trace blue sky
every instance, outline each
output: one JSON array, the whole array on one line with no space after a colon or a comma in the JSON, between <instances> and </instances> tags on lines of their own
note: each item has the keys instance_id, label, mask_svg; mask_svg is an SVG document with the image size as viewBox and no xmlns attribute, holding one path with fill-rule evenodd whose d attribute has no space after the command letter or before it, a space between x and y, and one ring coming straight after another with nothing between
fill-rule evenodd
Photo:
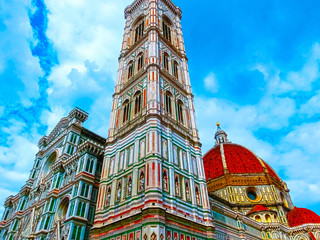
<instances>
[{"instance_id":1,"label":"blue sky","mask_svg":"<svg viewBox=\"0 0 320 240\"><path fill-rule=\"evenodd\" d=\"M288 184L294 204L299 207L307 207L320 214L320 181L318 175L320 171L320 80L320 28L319 1L290 1L268 0L221 1L217 0L204 1L176 0L175 2L183 11L182 23L197 114L197 120L204 153L214 145L215 122L219 121L228 134L231 141L248 147L270 164ZM98 0L66 0L62 1L46 0L14 0L0 2L0 176L0 206L4 201L6 196L17 193L28 177L37 151L37 143L41 136L50 132L61 117L77 106L91 113L85 126L103 136L107 135L112 96L118 65L117 61L121 46L124 23L123 10L132 1ZM4 211L1 205L0 214Z\"/></svg>"}]
</instances>

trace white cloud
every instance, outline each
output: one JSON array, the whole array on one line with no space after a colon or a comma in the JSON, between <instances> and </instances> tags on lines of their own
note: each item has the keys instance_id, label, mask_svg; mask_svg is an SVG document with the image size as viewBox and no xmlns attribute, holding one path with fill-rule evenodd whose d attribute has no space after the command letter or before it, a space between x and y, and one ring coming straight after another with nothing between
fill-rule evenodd
<instances>
[{"instance_id":1,"label":"white cloud","mask_svg":"<svg viewBox=\"0 0 320 240\"><path fill-rule=\"evenodd\" d=\"M287 80L292 86L292 90L308 91L311 90L311 84L318 79L319 79L320 75L319 65L320 55L320 45L319 43L315 43L312 48L311 52L309 54L307 61L304 65L300 71L296 72L293 71L288 73Z\"/></svg>"},{"instance_id":2,"label":"white cloud","mask_svg":"<svg viewBox=\"0 0 320 240\"><path fill-rule=\"evenodd\" d=\"M28 130L26 133L26 123L12 119L8 121L10 123L9 127L2 127L2 132L6 133L10 136L7 137L7 143L8 147L4 146L0 146L0 164L8 169L12 169L16 171L24 172L31 167L36 153L38 150L36 143L40 138L40 135L37 133L36 126L29 128L28 126Z\"/></svg>"},{"instance_id":3,"label":"white cloud","mask_svg":"<svg viewBox=\"0 0 320 240\"><path fill-rule=\"evenodd\" d=\"M215 74L213 73L209 73L211 74L208 74L204 80L204 85L206 90L212 93L214 93L218 92L219 86L217 78Z\"/></svg>"},{"instance_id":4,"label":"white cloud","mask_svg":"<svg viewBox=\"0 0 320 240\"><path fill-rule=\"evenodd\" d=\"M308 100L308 102L304 104L300 107L300 112L301 114L305 114L309 117L311 117L317 114L319 115L320 113L320 93L318 90L318 93Z\"/></svg>"},{"instance_id":5,"label":"white cloud","mask_svg":"<svg viewBox=\"0 0 320 240\"><path fill-rule=\"evenodd\" d=\"M319 191L320 181L318 178L318 172L320 172L320 149L317 143L320 143L320 123L303 124L292 129L288 134L284 135L279 143L275 144L269 143L270 139L258 137L255 132L260 129L280 130L289 125L289 119L297 114L295 110L295 103L292 99L271 97L261 100L257 105L251 106L241 106L225 100L210 98L199 97L195 99L195 106L197 113L197 117L200 139L203 144L203 154L215 145L214 135L216 131L215 123L219 121L223 129L227 132L229 140L233 142L247 147L270 164L278 173L281 171L283 179L288 183L288 187L292 190L290 193L294 201L295 205L307 207L307 205L319 201ZM315 196L312 200L305 200L306 193L310 196Z\"/></svg>"},{"instance_id":6,"label":"white cloud","mask_svg":"<svg viewBox=\"0 0 320 240\"><path fill-rule=\"evenodd\" d=\"M320 55L320 44L316 42L312 47L309 53L304 56L304 62L300 70L296 71L289 71L287 74L280 77L282 71L271 63L267 64L258 63L251 69L256 69L262 73L267 83L266 94L275 94L277 95L290 92L309 91L312 89L312 84L320 78L320 71L319 67Z\"/></svg>"},{"instance_id":7,"label":"white cloud","mask_svg":"<svg viewBox=\"0 0 320 240\"><path fill-rule=\"evenodd\" d=\"M118 57L120 53L125 22L123 13L126 6L130 4L132 0L127 0L119 2L108 0L78 1L71 0L63 1L46 0L45 2L49 11L48 22L48 29L47 34L58 54L60 64L54 67L49 78L50 87L47 91L49 95L48 99L50 108L52 109L49 121L51 121L49 129L52 129L54 120L61 117L61 114L53 116L59 108L59 113L63 112L66 114L78 104L80 100L86 98L89 105L84 107L90 114L88 122L89 128L93 129L106 136L107 132L106 122L101 121L108 119L111 107L111 102L110 98L114 89L113 87L117 72L118 66ZM44 113L43 116L48 115L48 113ZM41 118L45 121L45 117Z\"/></svg>"},{"instance_id":8,"label":"white cloud","mask_svg":"<svg viewBox=\"0 0 320 240\"><path fill-rule=\"evenodd\" d=\"M61 106L57 105L53 107L52 107L50 111L48 110L43 110L42 113L41 117L41 121L43 125L48 126L47 133L45 134L49 135L50 133L58 123L60 120L62 118L66 116L67 116L68 112Z\"/></svg>"},{"instance_id":9,"label":"white cloud","mask_svg":"<svg viewBox=\"0 0 320 240\"><path fill-rule=\"evenodd\" d=\"M263 74L267 84L265 93L257 104L251 105L240 105L228 100L201 96L195 98L195 106L197 113L197 118L200 138L203 145L203 151L204 153L214 145L214 136L216 129L215 123L219 121L223 129L227 132L229 139L233 142L246 146L269 163L276 171L281 173L283 180L287 182L294 204L301 207L306 207L320 201L319 191L320 181L317 174L320 170L320 148L318 147L320 140L320 122L304 123L306 122L299 123L296 119L303 119L303 115L309 117L314 116L320 112L320 96L318 92L297 110L300 103L298 98L283 97L283 93L290 93L293 91L314 91L313 84L319 77L320 44L315 44L312 48L311 52L305 57L305 62L299 71L292 71L286 76L280 73L282 71L272 64L258 64L252 69L257 69ZM266 131L275 131L275 139L270 140L273 135L265 136L255 134L261 130ZM209 78L207 87L214 78ZM312 199L306 199L305 195L312 196ZM291 125L294 121L295 126ZM274 142L277 144L270 144Z\"/></svg>"},{"instance_id":10,"label":"white cloud","mask_svg":"<svg viewBox=\"0 0 320 240\"><path fill-rule=\"evenodd\" d=\"M20 93L21 103L26 106L30 106L30 99L39 97L38 78L43 74L39 64L38 58L33 56L29 47L31 41L33 41L32 29L29 23L28 10L31 6L30 2L25 0L21 1L15 0L10 1L0 1L0 19L2 19L6 29L2 32L0 40L0 49L6 49L0 52L0 74L4 73L5 69L10 68L9 71L14 73L24 86L23 93Z\"/></svg>"},{"instance_id":11,"label":"white cloud","mask_svg":"<svg viewBox=\"0 0 320 240\"><path fill-rule=\"evenodd\" d=\"M7 141L5 146L0 146L0 177L1 175L0 188L1 193L0 202L1 207L5 199L5 198L19 190L25 183L29 176L30 171L34 162L35 156L38 150L37 143L41 136L37 132L37 125L27 126L26 123L18 121L13 119L8 119L9 126L0 128L2 132L9 135L5 137ZM3 208L0 208L0 215L2 214Z\"/></svg>"},{"instance_id":12,"label":"white cloud","mask_svg":"<svg viewBox=\"0 0 320 240\"><path fill-rule=\"evenodd\" d=\"M309 155L318 154L320 155L320 149L318 145L319 144L314 144L320 142L320 122L312 122L314 123L303 124L293 129L284 139L284 141L293 147L296 147L302 149L303 151Z\"/></svg>"}]
</instances>

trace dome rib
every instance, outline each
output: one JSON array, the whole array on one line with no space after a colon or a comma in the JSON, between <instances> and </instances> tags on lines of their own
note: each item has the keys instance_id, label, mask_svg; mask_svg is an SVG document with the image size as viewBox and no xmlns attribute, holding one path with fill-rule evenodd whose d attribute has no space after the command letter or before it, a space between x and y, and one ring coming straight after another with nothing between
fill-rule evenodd
<instances>
[{"instance_id":1,"label":"dome rib","mask_svg":"<svg viewBox=\"0 0 320 240\"><path fill-rule=\"evenodd\" d=\"M248 149L240 145L231 143L223 143L224 155L229 174L265 174L267 169L270 176L274 177L276 180L281 181L281 180L272 168L265 162ZM225 174L223 166L221 150L220 149L220 143L206 153L203 158L205 172L207 181L211 179L217 179Z\"/></svg>"},{"instance_id":2,"label":"dome rib","mask_svg":"<svg viewBox=\"0 0 320 240\"><path fill-rule=\"evenodd\" d=\"M214 179L224 175L224 171L223 166L221 153L220 148L219 146L216 147L210 150L209 154L206 154L203 160L205 171L207 181L210 179Z\"/></svg>"}]
</instances>

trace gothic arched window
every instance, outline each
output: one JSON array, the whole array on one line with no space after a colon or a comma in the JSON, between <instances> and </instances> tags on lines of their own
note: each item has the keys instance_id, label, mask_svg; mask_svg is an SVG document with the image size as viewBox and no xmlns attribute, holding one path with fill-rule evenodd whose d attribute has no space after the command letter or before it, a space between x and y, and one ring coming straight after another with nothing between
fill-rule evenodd
<instances>
[{"instance_id":1,"label":"gothic arched window","mask_svg":"<svg viewBox=\"0 0 320 240\"><path fill-rule=\"evenodd\" d=\"M163 56L163 69L167 71L169 71L169 55L166 53L164 53Z\"/></svg>"},{"instance_id":2,"label":"gothic arched window","mask_svg":"<svg viewBox=\"0 0 320 240\"><path fill-rule=\"evenodd\" d=\"M138 65L137 68L137 72L138 72L142 69L144 65L144 61L142 60L144 60L144 56L143 53L140 53L137 58Z\"/></svg>"},{"instance_id":3,"label":"gothic arched window","mask_svg":"<svg viewBox=\"0 0 320 240\"><path fill-rule=\"evenodd\" d=\"M173 74L176 79L180 78L178 76L178 63L175 61L174 60L173 67Z\"/></svg>"},{"instance_id":4,"label":"gothic arched window","mask_svg":"<svg viewBox=\"0 0 320 240\"><path fill-rule=\"evenodd\" d=\"M181 100L178 100L177 104L178 118L178 122L182 124L183 124L183 104Z\"/></svg>"},{"instance_id":5,"label":"gothic arched window","mask_svg":"<svg viewBox=\"0 0 320 240\"><path fill-rule=\"evenodd\" d=\"M134 96L135 108L134 113L135 115L139 113L140 113L141 109L141 92L139 91L137 91Z\"/></svg>"},{"instance_id":6,"label":"gothic arched window","mask_svg":"<svg viewBox=\"0 0 320 240\"><path fill-rule=\"evenodd\" d=\"M128 64L128 79L130 79L133 75L133 61L130 61Z\"/></svg>"},{"instance_id":7,"label":"gothic arched window","mask_svg":"<svg viewBox=\"0 0 320 240\"><path fill-rule=\"evenodd\" d=\"M172 95L168 90L165 94L165 112L170 115L172 115L172 108L171 103L172 99Z\"/></svg>"},{"instance_id":8,"label":"gothic arched window","mask_svg":"<svg viewBox=\"0 0 320 240\"><path fill-rule=\"evenodd\" d=\"M142 18L141 17L139 21L137 21L137 22L135 26L136 26L135 29L135 42L136 42L142 38L144 34L144 19Z\"/></svg>"},{"instance_id":9,"label":"gothic arched window","mask_svg":"<svg viewBox=\"0 0 320 240\"><path fill-rule=\"evenodd\" d=\"M171 41L171 24L170 20L166 17L164 17L162 22L162 26L163 34L164 38L168 40L170 43Z\"/></svg>"},{"instance_id":10,"label":"gothic arched window","mask_svg":"<svg viewBox=\"0 0 320 240\"><path fill-rule=\"evenodd\" d=\"M129 119L129 100L126 100L123 105L123 123L126 123Z\"/></svg>"}]
</instances>

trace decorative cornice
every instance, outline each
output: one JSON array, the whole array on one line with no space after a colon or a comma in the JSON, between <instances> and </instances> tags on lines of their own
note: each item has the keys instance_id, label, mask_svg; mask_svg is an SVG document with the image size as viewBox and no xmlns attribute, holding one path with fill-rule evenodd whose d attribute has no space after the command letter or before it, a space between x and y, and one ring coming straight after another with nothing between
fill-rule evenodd
<instances>
[{"instance_id":1,"label":"decorative cornice","mask_svg":"<svg viewBox=\"0 0 320 240\"><path fill-rule=\"evenodd\" d=\"M135 11L144 0L135 0L131 5L127 6L124 12L125 16L126 20L127 18L127 17L133 13L133 11ZM177 15L181 20L182 16L182 11L179 7L175 6L173 2L170 0L162 0L173 13Z\"/></svg>"}]
</instances>

